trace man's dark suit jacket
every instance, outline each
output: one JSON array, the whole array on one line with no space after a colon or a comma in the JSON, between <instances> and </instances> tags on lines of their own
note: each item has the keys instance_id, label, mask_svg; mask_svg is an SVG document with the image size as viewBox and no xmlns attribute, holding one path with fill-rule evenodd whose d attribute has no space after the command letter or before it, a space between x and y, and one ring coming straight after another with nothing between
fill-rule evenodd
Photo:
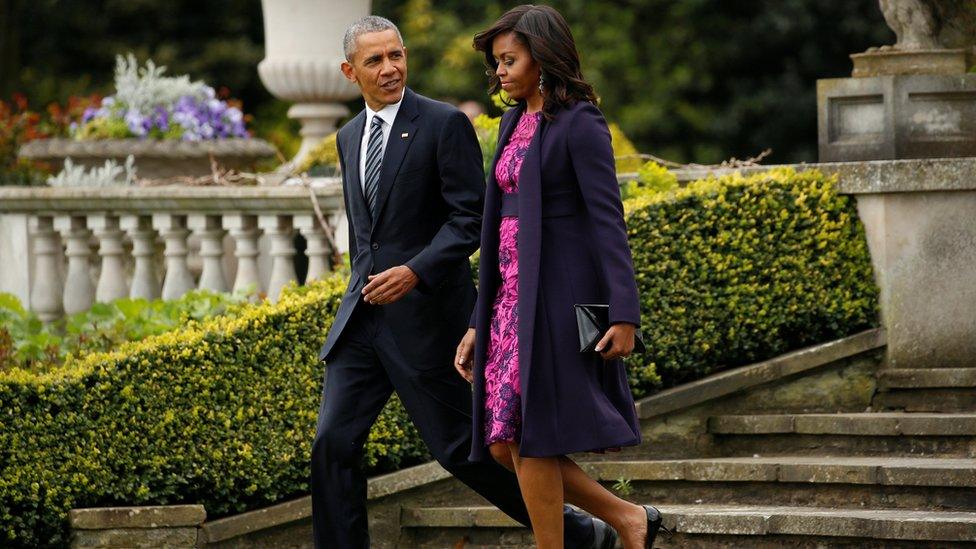
<instances>
[{"instance_id":1,"label":"man's dark suit jacket","mask_svg":"<svg viewBox=\"0 0 976 549\"><path fill-rule=\"evenodd\" d=\"M456 346L467 327L476 296L468 257L478 248L485 188L481 152L472 126L463 113L446 104L421 96L406 88L384 152L378 191L376 220L372 219L363 196L359 165L366 114L364 110L339 130L337 142L349 228L352 275L327 339L320 352L320 359L327 361L355 307L379 307L404 356L419 369L451 366ZM398 265L408 265L420 279L418 286L395 303L379 306L362 303L361 292L368 276Z\"/></svg>"}]
</instances>

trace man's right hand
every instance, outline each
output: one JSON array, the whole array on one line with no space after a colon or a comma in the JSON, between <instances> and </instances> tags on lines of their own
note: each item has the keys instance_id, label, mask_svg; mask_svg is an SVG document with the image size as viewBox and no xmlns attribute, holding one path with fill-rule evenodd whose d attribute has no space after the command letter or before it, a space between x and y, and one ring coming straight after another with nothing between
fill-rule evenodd
<instances>
[{"instance_id":1,"label":"man's right hand","mask_svg":"<svg viewBox=\"0 0 976 549\"><path fill-rule=\"evenodd\" d=\"M476 332L474 328L469 328L458 345L455 360L455 368L462 377L470 383L473 383L472 362L474 351Z\"/></svg>"}]
</instances>

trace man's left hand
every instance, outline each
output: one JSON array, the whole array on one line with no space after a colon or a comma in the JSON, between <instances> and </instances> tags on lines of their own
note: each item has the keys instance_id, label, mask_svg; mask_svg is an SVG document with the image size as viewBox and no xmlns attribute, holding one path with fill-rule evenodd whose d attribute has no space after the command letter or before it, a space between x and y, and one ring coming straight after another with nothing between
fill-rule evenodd
<instances>
[{"instance_id":1,"label":"man's left hand","mask_svg":"<svg viewBox=\"0 0 976 549\"><path fill-rule=\"evenodd\" d=\"M377 274L368 276L368 282L362 290L364 302L374 305L384 305L396 302L418 285L420 279L408 266L403 265L393 267Z\"/></svg>"}]
</instances>

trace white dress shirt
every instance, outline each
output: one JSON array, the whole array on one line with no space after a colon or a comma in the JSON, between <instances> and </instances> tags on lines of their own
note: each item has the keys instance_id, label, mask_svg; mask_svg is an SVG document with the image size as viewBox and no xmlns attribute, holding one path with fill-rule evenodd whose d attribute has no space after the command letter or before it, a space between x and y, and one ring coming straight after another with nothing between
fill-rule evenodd
<instances>
[{"instance_id":1,"label":"white dress shirt","mask_svg":"<svg viewBox=\"0 0 976 549\"><path fill-rule=\"evenodd\" d=\"M386 146L388 142L392 127L401 104L403 95L397 103L387 105L378 112L372 111L367 105L365 109L366 114L365 127L361 143L359 169L361 187L365 192L365 176L367 147L372 121L374 116L378 116L383 120L382 133L383 139L382 151L385 157Z\"/></svg>"}]
</instances>

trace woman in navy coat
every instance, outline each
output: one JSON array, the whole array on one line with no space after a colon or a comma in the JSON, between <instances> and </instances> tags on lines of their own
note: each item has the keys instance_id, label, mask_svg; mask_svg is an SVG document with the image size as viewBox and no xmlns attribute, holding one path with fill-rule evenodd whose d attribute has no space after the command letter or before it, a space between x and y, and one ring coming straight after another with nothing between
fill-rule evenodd
<instances>
[{"instance_id":1,"label":"woman in navy coat","mask_svg":"<svg viewBox=\"0 0 976 549\"><path fill-rule=\"evenodd\" d=\"M641 313L607 125L597 106L593 88L583 80L575 44L565 19L551 7L527 5L511 9L490 28L475 36L475 47L486 55L493 94L501 88L517 103L502 116L497 152L489 174L482 229L478 300L469 331L457 348L457 370L474 385L472 460L490 456L517 474L539 548L562 547L562 512L565 499L611 524L619 532L625 548L650 547L662 520L654 507L641 507L618 498L586 475L566 454L587 451L601 451L640 444L640 429L622 358L632 351ZM594 353L580 353L574 304L608 303L611 326Z\"/></svg>"}]
</instances>

